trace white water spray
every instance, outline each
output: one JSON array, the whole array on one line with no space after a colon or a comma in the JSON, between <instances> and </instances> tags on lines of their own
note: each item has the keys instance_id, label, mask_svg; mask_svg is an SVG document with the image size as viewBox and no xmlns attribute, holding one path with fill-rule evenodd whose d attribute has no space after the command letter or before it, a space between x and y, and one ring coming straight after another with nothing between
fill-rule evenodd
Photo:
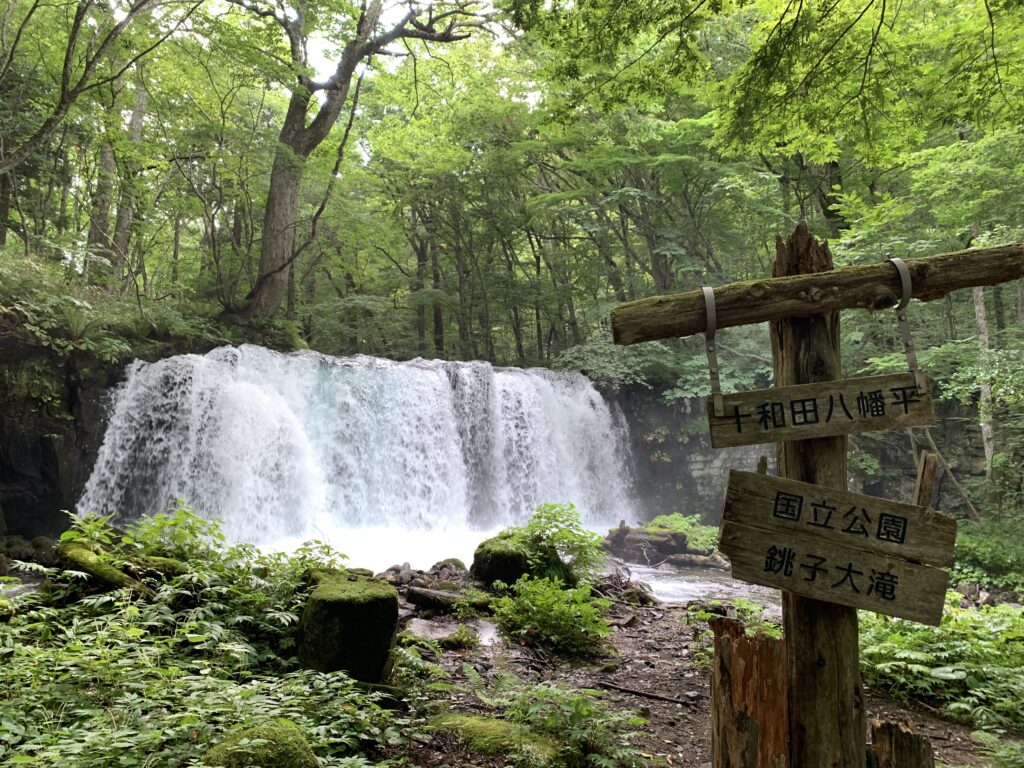
<instances>
[{"instance_id":1,"label":"white water spray","mask_svg":"<svg viewBox=\"0 0 1024 768\"><path fill-rule=\"evenodd\" d=\"M180 498L204 516L222 519L228 539L278 547L312 538L325 538L352 555L351 544L371 536L383 548L398 546L395 532L404 531L419 553L429 537L452 544L467 531L485 531L524 522L533 508L543 502L574 502L590 526L637 518L629 490L628 447L626 430L585 376L534 369L495 368L488 364L416 360L401 364L371 357L333 358L310 352L284 355L254 346L220 348L204 356L181 355L150 364L137 361L116 393L106 436L78 509L130 519L170 507ZM379 562L402 561L403 555L392 551Z\"/></svg>"}]
</instances>

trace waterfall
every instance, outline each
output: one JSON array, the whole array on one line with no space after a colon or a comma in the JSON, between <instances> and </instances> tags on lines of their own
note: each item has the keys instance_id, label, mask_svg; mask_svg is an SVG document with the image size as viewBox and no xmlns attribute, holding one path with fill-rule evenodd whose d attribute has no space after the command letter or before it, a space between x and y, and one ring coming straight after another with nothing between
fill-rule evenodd
<instances>
[{"instance_id":1,"label":"waterfall","mask_svg":"<svg viewBox=\"0 0 1024 768\"><path fill-rule=\"evenodd\" d=\"M329 530L369 528L435 531L486 530L524 522L537 503L573 501L590 526L636 517L631 496L627 434L622 422L583 375L536 369L499 368L480 362L413 361L400 363L364 356L333 358L309 351L285 355L249 345L219 348L205 355L179 355L154 363L134 362L112 399L109 427L77 511L114 514L119 522L169 508L179 498L203 515L221 519L228 539L266 545L316 536Z\"/></svg>"}]
</instances>

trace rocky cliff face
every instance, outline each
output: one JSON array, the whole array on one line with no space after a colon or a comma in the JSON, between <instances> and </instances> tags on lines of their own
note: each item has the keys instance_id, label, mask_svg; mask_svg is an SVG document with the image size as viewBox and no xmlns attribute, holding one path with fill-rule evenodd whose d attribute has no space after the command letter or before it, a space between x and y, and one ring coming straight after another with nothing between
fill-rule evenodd
<instances>
[{"instance_id":1,"label":"rocky cliff face","mask_svg":"<svg viewBox=\"0 0 1024 768\"><path fill-rule=\"evenodd\" d=\"M119 369L81 371L73 359L38 367L20 371L13 365L5 366L8 380L19 377L27 386L9 386L0 399L0 534L19 534L29 539L38 535L55 536L67 528L67 517L62 510L72 510L92 469L105 427L103 400L107 389L117 379ZM43 400L28 378L46 375L48 397Z\"/></svg>"}]
</instances>

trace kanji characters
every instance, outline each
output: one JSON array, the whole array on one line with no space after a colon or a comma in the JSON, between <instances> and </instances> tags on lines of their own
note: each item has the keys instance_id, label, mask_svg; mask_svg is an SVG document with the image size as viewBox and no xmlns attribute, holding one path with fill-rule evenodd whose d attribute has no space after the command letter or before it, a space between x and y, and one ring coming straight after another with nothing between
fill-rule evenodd
<instances>
[{"instance_id":1,"label":"kanji characters","mask_svg":"<svg viewBox=\"0 0 1024 768\"><path fill-rule=\"evenodd\" d=\"M900 516L887 513L880 513L876 536L877 540L886 541L900 544L904 544L907 528L907 518Z\"/></svg>"},{"instance_id":2,"label":"kanji characters","mask_svg":"<svg viewBox=\"0 0 1024 768\"><path fill-rule=\"evenodd\" d=\"M803 498L799 495L778 491L776 495L773 511L773 517L799 522L802 511Z\"/></svg>"},{"instance_id":3,"label":"kanji characters","mask_svg":"<svg viewBox=\"0 0 1024 768\"><path fill-rule=\"evenodd\" d=\"M874 594L884 600L895 600L895 591L898 584L898 576L889 571L881 572L872 569L870 580L871 582L867 594L869 595Z\"/></svg>"},{"instance_id":4,"label":"kanji characters","mask_svg":"<svg viewBox=\"0 0 1024 768\"><path fill-rule=\"evenodd\" d=\"M791 420L791 424L795 426L815 424L819 423L818 405L817 398L813 398L797 399L790 401Z\"/></svg>"},{"instance_id":5,"label":"kanji characters","mask_svg":"<svg viewBox=\"0 0 1024 768\"><path fill-rule=\"evenodd\" d=\"M758 416L758 422L764 430L785 427L785 412L784 403L780 402L766 402L758 405L755 409Z\"/></svg>"},{"instance_id":6,"label":"kanji characters","mask_svg":"<svg viewBox=\"0 0 1024 768\"><path fill-rule=\"evenodd\" d=\"M867 510L853 506L844 515L843 519L848 521L847 525L842 530L841 532L856 535L861 535L866 538L870 538L867 526L871 526L871 520Z\"/></svg>"},{"instance_id":7,"label":"kanji characters","mask_svg":"<svg viewBox=\"0 0 1024 768\"><path fill-rule=\"evenodd\" d=\"M855 569L851 561L844 566L840 566L836 570L844 574L842 578L830 586L834 589L848 582L852 591L859 594L860 590L857 585L853 577L855 575L864 576L864 573Z\"/></svg>"},{"instance_id":8,"label":"kanji characters","mask_svg":"<svg viewBox=\"0 0 1024 768\"><path fill-rule=\"evenodd\" d=\"M858 396L856 403L859 415L862 417L881 417L885 416L885 398L882 390L875 390L866 393L862 391Z\"/></svg>"},{"instance_id":9,"label":"kanji characters","mask_svg":"<svg viewBox=\"0 0 1024 768\"><path fill-rule=\"evenodd\" d=\"M773 545L769 549L766 554L766 559L763 571L791 576L793 572L793 564L796 554L791 548L786 547L780 548Z\"/></svg>"}]
</instances>

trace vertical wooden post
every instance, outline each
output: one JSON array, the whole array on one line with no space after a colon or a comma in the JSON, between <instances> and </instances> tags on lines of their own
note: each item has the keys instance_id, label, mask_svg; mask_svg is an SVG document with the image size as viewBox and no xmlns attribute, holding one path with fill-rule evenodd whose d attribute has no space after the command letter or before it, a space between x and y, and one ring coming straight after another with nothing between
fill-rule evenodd
<instances>
[{"instance_id":1,"label":"vertical wooden post","mask_svg":"<svg viewBox=\"0 0 1024 768\"><path fill-rule=\"evenodd\" d=\"M865 768L865 714L859 666L858 625L856 609L797 596L787 592L783 594L783 618L788 678L790 765L794 768ZM776 387L834 380L842 377L838 312L771 322ZM778 449L778 473L782 477L844 490L847 486L846 437L842 436L780 443ZM827 245L814 240L802 221L786 241L777 237L777 256L773 276L780 277L830 270L834 266Z\"/></svg>"},{"instance_id":2,"label":"vertical wooden post","mask_svg":"<svg viewBox=\"0 0 1024 768\"><path fill-rule=\"evenodd\" d=\"M714 657L712 665L712 768L787 768L788 744L787 722L785 715L787 698L784 641L763 635L747 636L743 622L723 617L715 617L709 622L714 635Z\"/></svg>"}]
</instances>

